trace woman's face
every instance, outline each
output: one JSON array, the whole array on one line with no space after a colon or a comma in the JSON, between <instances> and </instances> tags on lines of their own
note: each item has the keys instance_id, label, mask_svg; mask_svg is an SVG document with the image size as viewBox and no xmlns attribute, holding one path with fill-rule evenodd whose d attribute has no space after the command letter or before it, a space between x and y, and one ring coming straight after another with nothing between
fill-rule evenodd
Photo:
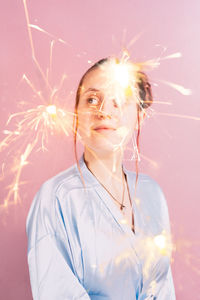
<instances>
[{"instance_id":1,"label":"woman's face","mask_svg":"<svg viewBox=\"0 0 200 300\"><path fill-rule=\"evenodd\" d=\"M137 109L136 96L132 95L127 96L124 87L117 83L113 78L113 74L109 72L109 65L104 64L102 68L96 68L91 71L85 76L81 90L77 111L78 115L78 133L80 134L83 144L87 147L96 152L115 151L121 148L122 150L129 140L136 126L137 120Z\"/></svg>"}]
</instances>

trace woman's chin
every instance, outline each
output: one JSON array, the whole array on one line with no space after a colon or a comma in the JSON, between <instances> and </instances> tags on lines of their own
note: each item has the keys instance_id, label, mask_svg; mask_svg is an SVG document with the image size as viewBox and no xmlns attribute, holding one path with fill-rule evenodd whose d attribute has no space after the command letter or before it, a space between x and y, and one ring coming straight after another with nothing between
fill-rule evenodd
<instances>
[{"instance_id":1,"label":"woman's chin","mask_svg":"<svg viewBox=\"0 0 200 300\"><path fill-rule=\"evenodd\" d=\"M100 154L107 153L108 155L119 151L123 151L129 139L129 137L120 136L117 134L95 134L97 133L88 135L82 135L81 139L86 149L87 147L91 152L95 152L96 154Z\"/></svg>"},{"instance_id":2,"label":"woman's chin","mask_svg":"<svg viewBox=\"0 0 200 300\"><path fill-rule=\"evenodd\" d=\"M85 144L86 148L90 149L91 152L95 152L95 153L100 155L105 154L114 154L115 152L122 151L123 149L123 145L118 141L117 143L113 141L112 143L110 140L103 139L105 140L97 141L94 142L96 143L87 143Z\"/></svg>"}]
</instances>

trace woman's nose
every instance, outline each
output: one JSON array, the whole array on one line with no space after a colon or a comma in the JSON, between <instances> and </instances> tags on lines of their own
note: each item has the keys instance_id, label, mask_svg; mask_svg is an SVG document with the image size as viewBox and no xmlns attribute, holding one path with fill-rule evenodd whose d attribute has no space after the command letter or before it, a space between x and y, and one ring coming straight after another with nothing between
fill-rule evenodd
<instances>
[{"instance_id":1,"label":"woman's nose","mask_svg":"<svg viewBox=\"0 0 200 300\"><path fill-rule=\"evenodd\" d=\"M114 99L109 99L107 100L103 100L100 105L98 109L98 117L105 118L110 118L117 113L116 110L117 112L117 107L116 103Z\"/></svg>"}]
</instances>

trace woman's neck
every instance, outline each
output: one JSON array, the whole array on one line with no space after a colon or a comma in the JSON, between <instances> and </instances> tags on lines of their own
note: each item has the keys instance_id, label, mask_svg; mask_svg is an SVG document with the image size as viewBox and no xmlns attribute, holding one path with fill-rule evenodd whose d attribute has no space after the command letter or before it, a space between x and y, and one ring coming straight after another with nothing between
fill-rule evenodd
<instances>
[{"instance_id":1,"label":"woman's neck","mask_svg":"<svg viewBox=\"0 0 200 300\"><path fill-rule=\"evenodd\" d=\"M86 148L85 147L84 155L84 159L87 166L90 170L96 177L101 183L108 185L118 184L122 182L123 174L122 165L123 151L119 151L102 153L97 153Z\"/></svg>"}]
</instances>

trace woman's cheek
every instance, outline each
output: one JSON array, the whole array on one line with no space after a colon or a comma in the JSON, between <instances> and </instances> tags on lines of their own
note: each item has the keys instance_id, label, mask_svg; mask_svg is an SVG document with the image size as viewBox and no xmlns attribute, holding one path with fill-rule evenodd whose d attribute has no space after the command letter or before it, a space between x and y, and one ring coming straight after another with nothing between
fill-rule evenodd
<instances>
[{"instance_id":1,"label":"woman's cheek","mask_svg":"<svg viewBox=\"0 0 200 300\"><path fill-rule=\"evenodd\" d=\"M91 128L92 121L87 117L85 117L85 118L81 120L79 127L79 131L82 138L83 139L87 139L91 138L92 133Z\"/></svg>"}]
</instances>

